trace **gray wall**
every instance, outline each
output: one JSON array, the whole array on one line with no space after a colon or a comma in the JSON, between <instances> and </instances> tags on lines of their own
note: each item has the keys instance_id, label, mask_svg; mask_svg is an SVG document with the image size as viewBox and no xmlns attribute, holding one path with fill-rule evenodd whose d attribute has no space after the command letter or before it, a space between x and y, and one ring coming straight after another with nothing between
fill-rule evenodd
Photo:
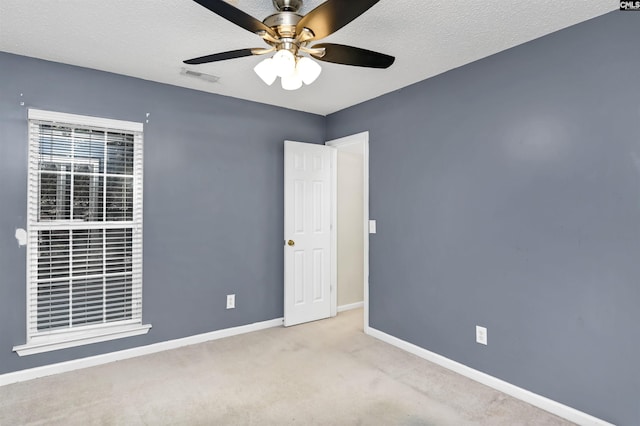
<instances>
[{"instance_id":1,"label":"gray wall","mask_svg":"<svg viewBox=\"0 0 640 426\"><path fill-rule=\"evenodd\" d=\"M325 134L325 121L323 117L101 72L0 53L0 374L23 369L281 317L283 313L283 260L282 256L283 188L283 139L323 143ZM26 107L134 121L144 121L145 113L150 112L150 123L145 125L144 258L144 322L154 325L147 335L24 357L11 352L13 345L25 344L25 247L19 247L14 237L15 228L26 227L27 145ZM236 310L225 310L227 293L236 293ZM24 93L25 107L20 107L20 93Z\"/></svg>"},{"instance_id":2,"label":"gray wall","mask_svg":"<svg viewBox=\"0 0 640 426\"><path fill-rule=\"evenodd\" d=\"M370 240L370 280L371 326L501 379L620 425L640 425L640 337L640 54L640 13L614 12L329 116L327 130L329 139L370 130L370 217L377 219L378 231ZM475 343L475 324L488 327L488 347Z\"/></svg>"}]
</instances>

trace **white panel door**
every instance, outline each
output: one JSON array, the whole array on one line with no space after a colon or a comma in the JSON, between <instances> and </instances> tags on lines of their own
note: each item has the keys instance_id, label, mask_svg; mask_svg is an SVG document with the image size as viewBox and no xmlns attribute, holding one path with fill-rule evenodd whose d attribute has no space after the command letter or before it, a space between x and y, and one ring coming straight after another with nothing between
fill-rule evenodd
<instances>
[{"instance_id":1,"label":"white panel door","mask_svg":"<svg viewBox=\"0 0 640 426\"><path fill-rule=\"evenodd\" d=\"M284 150L284 294L284 325L288 326L326 318L331 315L332 252L331 231L334 177L336 153L336 149L322 145L285 141Z\"/></svg>"}]
</instances>

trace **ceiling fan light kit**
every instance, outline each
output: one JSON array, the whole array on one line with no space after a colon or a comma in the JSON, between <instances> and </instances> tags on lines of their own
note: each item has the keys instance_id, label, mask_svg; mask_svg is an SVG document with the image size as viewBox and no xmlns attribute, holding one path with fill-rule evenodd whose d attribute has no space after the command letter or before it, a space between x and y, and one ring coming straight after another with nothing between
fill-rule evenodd
<instances>
[{"instance_id":1,"label":"ceiling fan light kit","mask_svg":"<svg viewBox=\"0 0 640 426\"><path fill-rule=\"evenodd\" d=\"M187 64L200 64L249 56L275 53L272 57L264 59L253 68L256 73L267 85L272 85L279 76L284 90L297 90L304 84L311 84L321 75L322 67L313 59L339 64L375 68L387 68L393 64L395 57L355 47L329 43L309 46L311 42L328 36L352 21L378 2L380 0L327 0L304 16L297 13L302 5L302 0L272 0L277 12L260 21L240 10L223 0L193 0L202 6L233 23L260 36L269 47L265 48L242 49L199 57L184 61Z\"/></svg>"},{"instance_id":2,"label":"ceiling fan light kit","mask_svg":"<svg viewBox=\"0 0 640 426\"><path fill-rule=\"evenodd\" d=\"M296 90L302 87L302 83L308 85L313 83L319 76L322 70L321 66L318 63L307 57L299 57L295 58L292 53L287 50L280 50L271 58L267 58L258 63L254 68L257 75L268 85L272 85L275 80L280 76L281 80L282 88L286 90Z\"/></svg>"}]
</instances>

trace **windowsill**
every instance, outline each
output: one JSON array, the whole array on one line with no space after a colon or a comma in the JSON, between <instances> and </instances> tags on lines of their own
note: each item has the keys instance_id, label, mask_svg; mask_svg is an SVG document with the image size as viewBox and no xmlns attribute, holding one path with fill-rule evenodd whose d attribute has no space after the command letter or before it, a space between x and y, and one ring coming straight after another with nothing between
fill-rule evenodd
<instances>
[{"instance_id":1,"label":"windowsill","mask_svg":"<svg viewBox=\"0 0 640 426\"><path fill-rule=\"evenodd\" d=\"M90 344L145 334L149 331L152 325L130 324L89 330L34 337L27 344L13 347L13 351L17 352L19 356L24 356Z\"/></svg>"}]
</instances>

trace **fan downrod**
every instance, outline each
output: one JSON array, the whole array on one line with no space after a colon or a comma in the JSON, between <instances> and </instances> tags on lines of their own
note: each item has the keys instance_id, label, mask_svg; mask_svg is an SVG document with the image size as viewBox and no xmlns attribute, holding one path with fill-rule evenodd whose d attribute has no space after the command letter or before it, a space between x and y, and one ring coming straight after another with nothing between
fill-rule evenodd
<instances>
[{"instance_id":1,"label":"fan downrod","mask_svg":"<svg viewBox=\"0 0 640 426\"><path fill-rule=\"evenodd\" d=\"M272 0L274 7L280 12L292 12L296 13L302 7L303 0Z\"/></svg>"}]
</instances>

